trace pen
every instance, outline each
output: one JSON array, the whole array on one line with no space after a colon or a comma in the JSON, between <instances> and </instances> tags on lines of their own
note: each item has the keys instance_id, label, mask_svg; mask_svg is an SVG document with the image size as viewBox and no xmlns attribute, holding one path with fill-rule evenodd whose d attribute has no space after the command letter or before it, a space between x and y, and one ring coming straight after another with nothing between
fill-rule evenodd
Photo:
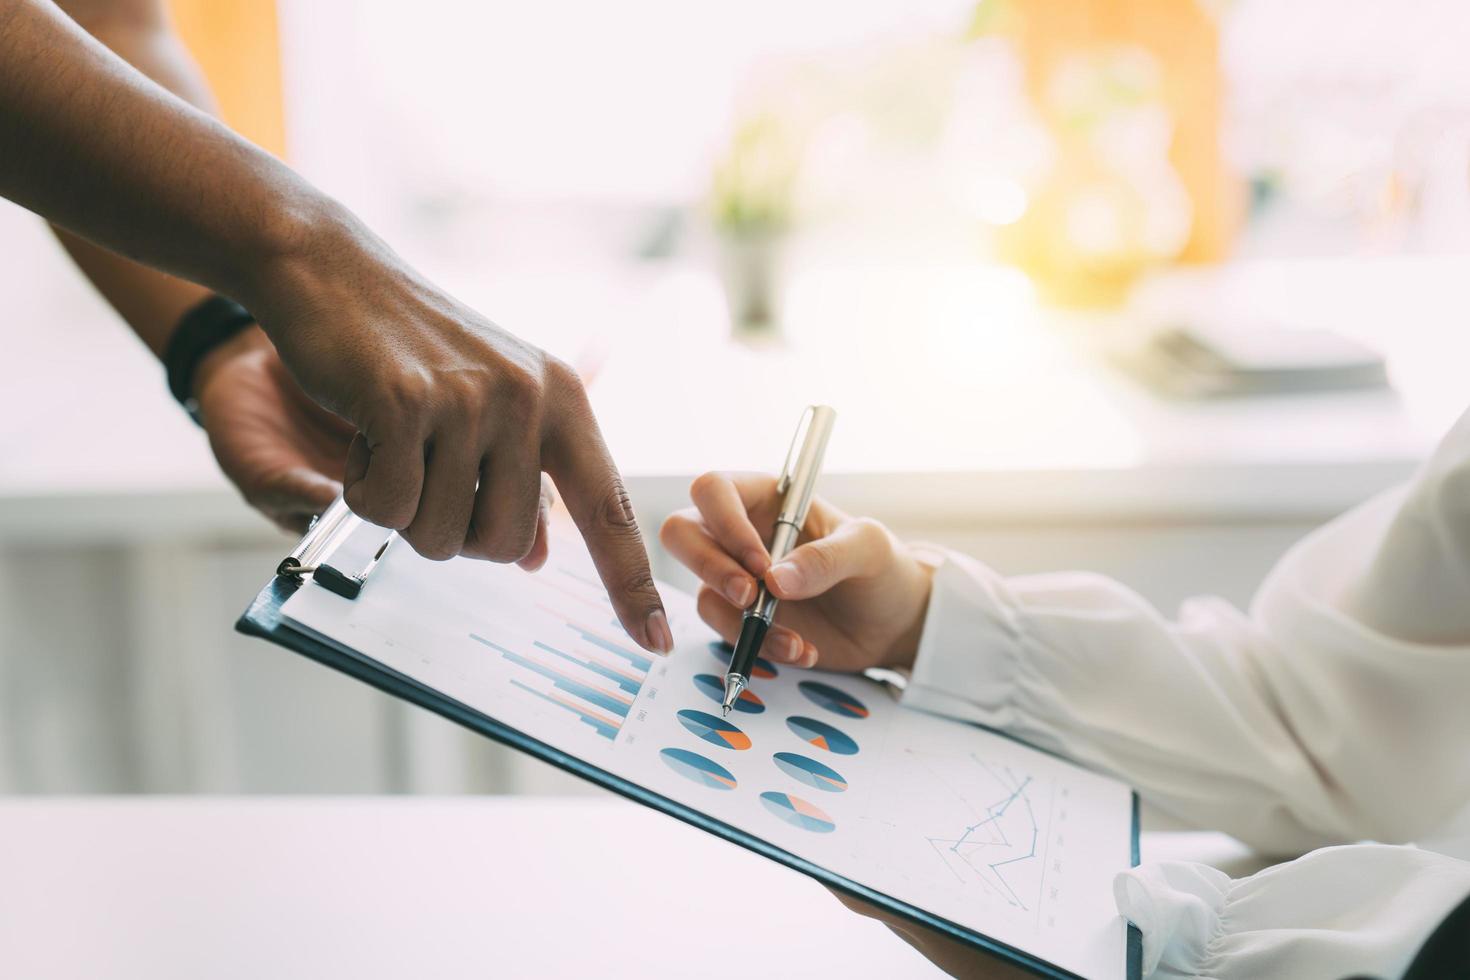
<instances>
[{"instance_id":1,"label":"pen","mask_svg":"<svg viewBox=\"0 0 1470 980\"><path fill-rule=\"evenodd\" d=\"M770 551L772 564L780 561L795 547L808 513L822 461L836 416L835 410L827 406L810 406L804 412L787 454L776 489L782 500L773 530ZM727 716L750 682L750 674L772 621L778 601L761 582L754 603L744 612L741 631L726 675L722 713Z\"/></svg>"}]
</instances>

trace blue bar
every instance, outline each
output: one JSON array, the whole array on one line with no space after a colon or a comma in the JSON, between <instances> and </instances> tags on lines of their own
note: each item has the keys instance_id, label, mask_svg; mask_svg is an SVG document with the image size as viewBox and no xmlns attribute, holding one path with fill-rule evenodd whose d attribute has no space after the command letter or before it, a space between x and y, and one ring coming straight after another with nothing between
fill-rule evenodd
<instances>
[{"instance_id":1,"label":"blue bar","mask_svg":"<svg viewBox=\"0 0 1470 980\"><path fill-rule=\"evenodd\" d=\"M579 628L571 624L567 624L588 642L598 647L625 659L640 673L646 674L651 668L653 661L649 658L631 651Z\"/></svg>"},{"instance_id":2,"label":"blue bar","mask_svg":"<svg viewBox=\"0 0 1470 980\"><path fill-rule=\"evenodd\" d=\"M469 633L470 638L502 653L508 655L512 653L512 651L481 636L474 633Z\"/></svg>"},{"instance_id":3,"label":"blue bar","mask_svg":"<svg viewBox=\"0 0 1470 980\"><path fill-rule=\"evenodd\" d=\"M553 669L515 653L508 652L504 654L507 659L552 681L554 686L591 704L625 717L631 707L602 690L576 681Z\"/></svg>"},{"instance_id":4,"label":"blue bar","mask_svg":"<svg viewBox=\"0 0 1470 980\"><path fill-rule=\"evenodd\" d=\"M511 684L525 691L554 705L577 714L582 722L592 727L597 733L610 740L614 739L617 733L617 729L610 727L600 720L578 711L516 680L512 680Z\"/></svg>"},{"instance_id":5,"label":"blue bar","mask_svg":"<svg viewBox=\"0 0 1470 980\"><path fill-rule=\"evenodd\" d=\"M610 668L595 662L588 662L584 664L587 669L606 677L619 685L622 690L629 695L636 696L641 689L641 683L625 676Z\"/></svg>"},{"instance_id":6,"label":"blue bar","mask_svg":"<svg viewBox=\"0 0 1470 980\"><path fill-rule=\"evenodd\" d=\"M555 682L554 686L589 703L614 713L625 718L630 710L630 706L601 690L581 683L565 679L560 679Z\"/></svg>"},{"instance_id":7,"label":"blue bar","mask_svg":"<svg viewBox=\"0 0 1470 980\"><path fill-rule=\"evenodd\" d=\"M572 655L539 641L535 641L534 645L543 650L561 657L575 664L617 683L624 692L635 697L641 689L641 681L628 678L614 670L594 661L580 659Z\"/></svg>"},{"instance_id":8,"label":"blue bar","mask_svg":"<svg viewBox=\"0 0 1470 980\"><path fill-rule=\"evenodd\" d=\"M477 633L470 633L469 637L499 651L501 656L512 663L541 675L559 689L623 718L628 717L628 709L632 705L627 705L602 689L573 680L558 671L525 657L510 649L490 641Z\"/></svg>"}]
</instances>

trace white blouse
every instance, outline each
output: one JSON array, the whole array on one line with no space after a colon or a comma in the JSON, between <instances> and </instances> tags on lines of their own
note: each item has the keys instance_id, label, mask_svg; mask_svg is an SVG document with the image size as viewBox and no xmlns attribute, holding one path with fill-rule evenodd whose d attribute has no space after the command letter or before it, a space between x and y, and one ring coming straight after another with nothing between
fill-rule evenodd
<instances>
[{"instance_id":1,"label":"white blouse","mask_svg":"<svg viewBox=\"0 0 1470 980\"><path fill-rule=\"evenodd\" d=\"M1326 848L1238 882L1202 865L1150 864L1119 877L1119 909L1145 933L1145 965L1157 977L1397 976L1438 921L1470 893L1470 852L1452 830L1470 813L1470 416L1467 412L1410 484L1381 495L1306 537L1276 565L1245 614L1215 597L1190 600L1171 621L1126 587L1097 575L1074 573L1004 578L973 559L946 553L936 571L928 616L905 703L999 729L1130 782L1148 801L1193 825L1227 832L1266 854L1286 856ZM1362 841L1433 843L1434 850L1376 845L1325 847Z\"/></svg>"}]
</instances>

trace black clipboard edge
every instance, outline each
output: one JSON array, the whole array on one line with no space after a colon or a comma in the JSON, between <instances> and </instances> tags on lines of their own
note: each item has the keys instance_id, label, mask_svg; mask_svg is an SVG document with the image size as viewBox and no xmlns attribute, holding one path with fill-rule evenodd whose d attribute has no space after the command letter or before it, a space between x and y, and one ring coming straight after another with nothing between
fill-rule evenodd
<instances>
[{"instance_id":1,"label":"black clipboard edge","mask_svg":"<svg viewBox=\"0 0 1470 980\"><path fill-rule=\"evenodd\" d=\"M1086 980L1017 949L843 877L721 821L584 762L571 755L528 736L389 669L347 653L343 649L291 628L283 619L282 607L303 582L280 574L265 585L236 623L236 631L286 648L384 692L432 712L478 734L523 752L633 801L652 808L815 879L825 885L983 951L1035 975L1056 980ZM1142 946L1140 931L1128 925L1126 973L1129 980L1141 978ZM1131 865L1139 865L1139 796L1132 793Z\"/></svg>"}]
</instances>

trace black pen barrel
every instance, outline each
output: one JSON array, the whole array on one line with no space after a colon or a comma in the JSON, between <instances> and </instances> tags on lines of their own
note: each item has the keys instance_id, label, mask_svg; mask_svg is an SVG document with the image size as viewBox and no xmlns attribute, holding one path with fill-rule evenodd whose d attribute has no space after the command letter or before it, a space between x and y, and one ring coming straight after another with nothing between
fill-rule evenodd
<instances>
[{"instance_id":1,"label":"black pen barrel","mask_svg":"<svg viewBox=\"0 0 1470 980\"><path fill-rule=\"evenodd\" d=\"M737 674L748 681L769 627L769 623L758 615L749 612L743 619L741 632L728 668L729 673Z\"/></svg>"}]
</instances>

